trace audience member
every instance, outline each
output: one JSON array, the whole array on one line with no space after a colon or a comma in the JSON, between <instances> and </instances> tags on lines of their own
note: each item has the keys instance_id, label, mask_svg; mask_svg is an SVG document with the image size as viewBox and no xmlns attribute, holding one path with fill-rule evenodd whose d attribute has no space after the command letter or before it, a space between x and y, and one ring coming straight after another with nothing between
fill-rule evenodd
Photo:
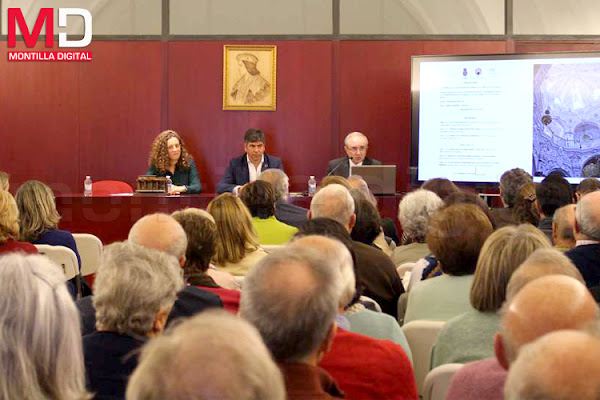
<instances>
[{"instance_id":1,"label":"audience member","mask_svg":"<svg viewBox=\"0 0 600 400\"><path fill-rule=\"evenodd\" d=\"M30 243L17 241L19 234L19 212L14 198L8 191L0 190L0 254L18 251L28 253L36 254L38 249Z\"/></svg>"},{"instance_id":2,"label":"audience member","mask_svg":"<svg viewBox=\"0 0 600 400\"><path fill-rule=\"evenodd\" d=\"M307 221L307 216L308 210L290 203L288 203L289 191L289 178L282 170L276 169L267 169L258 176L258 179L268 182L274 186L277 200L275 208L275 217L280 221L286 224L299 228L303 223Z\"/></svg>"},{"instance_id":3,"label":"audience member","mask_svg":"<svg viewBox=\"0 0 600 400\"><path fill-rule=\"evenodd\" d=\"M208 205L207 210L213 217L217 226L217 234L216 251L213 261L216 266L236 276L243 276L263 257L267 254L259 245L257 235L253 225L250 213L239 198L233 195L225 193L212 200Z\"/></svg>"},{"instance_id":4,"label":"audience member","mask_svg":"<svg viewBox=\"0 0 600 400\"><path fill-rule=\"evenodd\" d=\"M487 204L483 198L476 193L464 190L461 190L448 195L444 201L444 205L447 206L455 204L471 204L475 205L480 208L482 212L486 215L492 224L492 226L495 230L495 223L493 217Z\"/></svg>"},{"instance_id":5,"label":"audience member","mask_svg":"<svg viewBox=\"0 0 600 400\"><path fill-rule=\"evenodd\" d=\"M356 189L350 189L350 193L355 203L356 222L352 230L351 235L353 240L378 248L383 251L386 255L390 256L392 252L387 242L381 226L381 218L376 207L366 196L363 191Z\"/></svg>"},{"instance_id":6,"label":"audience member","mask_svg":"<svg viewBox=\"0 0 600 400\"><path fill-rule=\"evenodd\" d=\"M245 318L258 329L267 347L279 364L285 378L287 395L289 400L311 398L327 399L344 397L336 383L318 364L324 354L330 349L336 331L335 316L342 289L339 271L329 267L324 257L319 257L315 251L296 247L283 249L264 257L245 278L240 313Z\"/></svg>"},{"instance_id":7,"label":"audience member","mask_svg":"<svg viewBox=\"0 0 600 400\"><path fill-rule=\"evenodd\" d=\"M550 333L528 345L524 346L509 372L504 391L504 400L528 400L533 399L556 400L595 400L600 398L600 380L594 377L600 376L600 339L584 332L572 330L564 330Z\"/></svg>"},{"instance_id":8,"label":"audience member","mask_svg":"<svg viewBox=\"0 0 600 400\"><path fill-rule=\"evenodd\" d=\"M346 152L346 156L329 161L328 167L326 172L326 176L341 176L347 179L351 174L351 167L355 166L370 165L381 165L380 161L373 159L367 157L368 145L368 139L362 132L351 132L344 138L344 151Z\"/></svg>"},{"instance_id":9,"label":"audience member","mask_svg":"<svg viewBox=\"0 0 600 400\"><path fill-rule=\"evenodd\" d=\"M332 268L339 270L342 284L342 295L339 301L337 323L339 328L371 337L377 339L389 340L401 346L411 361L412 355L405 336L396 320L387 314L368 310L358 301L356 294L356 282L352 255L346 246L336 238L323 236L319 234L305 236L295 235L300 238L293 242L291 246L301 246L316 250L329 261ZM320 220L326 220L328 224L337 225L344 235L343 227L335 221L327 219L316 219Z\"/></svg>"},{"instance_id":10,"label":"audience member","mask_svg":"<svg viewBox=\"0 0 600 400\"><path fill-rule=\"evenodd\" d=\"M515 168L504 172L500 178L499 189L500 195L504 208L496 209L492 209L492 214L497 228L507 225L514 225L515 223L513 211L520 191L525 184L532 183L532 176L521 168Z\"/></svg>"},{"instance_id":11,"label":"audience member","mask_svg":"<svg viewBox=\"0 0 600 400\"><path fill-rule=\"evenodd\" d=\"M76 309L64 283L64 275L61 269L43 256L28 256L13 254L0 257L0 338L0 372L3 377L0 384L1 397L6 400L14 399L80 400L90 398L85 389L85 374L82 350L82 345Z\"/></svg>"},{"instance_id":12,"label":"audience member","mask_svg":"<svg viewBox=\"0 0 600 400\"><path fill-rule=\"evenodd\" d=\"M156 213L144 217L137 221L130 230L128 241L133 244L167 253L172 256L178 261L181 268L185 266L186 258L187 240L185 232L179 223L168 214ZM208 308L224 306L218 296L194 286L187 286L178 292L176 300L168 319L167 324L180 317L188 317ZM84 335L94 332L96 328L95 310L92 296L87 296L77 301L82 323L82 330Z\"/></svg>"},{"instance_id":13,"label":"audience member","mask_svg":"<svg viewBox=\"0 0 600 400\"><path fill-rule=\"evenodd\" d=\"M431 252L425 240L427 235L429 219L433 213L443 206L443 201L434 192L427 190L419 189L405 195L399 203L398 214L398 218L403 230L403 239L401 245L395 248L391 257L394 265L398 266L405 263L411 262L415 262L425 257L429 256Z\"/></svg>"},{"instance_id":14,"label":"audience member","mask_svg":"<svg viewBox=\"0 0 600 400\"><path fill-rule=\"evenodd\" d=\"M200 399L239 400L285 400L285 388L281 374L255 328L242 319L223 313L208 311L185 321L149 342L142 350L138 366L132 375L127 388L127 400L177 400Z\"/></svg>"},{"instance_id":15,"label":"audience member","mask_svg":"<svg viewBox=\"0 0 600 400\"><path fill-rule=\"evenodd\" d=\"M538 226L540 222L540 214L537 206L536 197L536 188L533 182L523 185L519 191L513 209L513 222L515 225L527 223Z\"/></svg>"},{"instance_id":16,"label":"audience member","mask_svg":"<svg viewBox=\"0 0 600 400\"><path fill-rule=\"evenodd\" d=\"M503 311L500 331L495 338L495 357L467 364L454 375L445 400L503 400L503 389L509 366L516 358L520 347L549 332L562 329L574 329L596 319L598 311L593 299L582 283L570 277L577 273L564 255L553 249L538 249L514 273L509 283L507 291L507 302L503 307Z\"/></svg>"},{"instance_id":17,"label":"audience member","mask_svg":"<svg viewBox=\"0 0 600 400\"><path fill-rule=\"evenodd\" d=\"M238 311L240 299L240 291L228 289L219 286L211 276L207 274L211 260L215 253L217 233L216 224L211 220L212 216L202 209L191 208L173 212L172 217L182 225L187 237L187 249L185 254L184 277L186 283L216 294L221 298L224 308L234 313Z\"/></svg>"},{"instance_id":18,"label":"audience member","mask_svg":"<svg viewBox=\"0 0 600 400\"><path fill-rule=\"evenodd\" d=\"M405 291L389 257L379 250L359 242L353 241L353 250L356 257L360 283L364 289L363 293L377 302L384 312L395 317L397 313L397 304L399 296ZM342 224L350 233L357 219L354 213L354 202L348 190L341 185L331 184L318 191L312 199L310 207L309 218L316 218L321 217L330 218Z\"/></svg>"},{"instance_id":19,"label":"audience member","mask_svg":"<svg viewBox=\"0 0 600 400\"><path fill-rule=\"evenodd\" d=\"M318 186L317 191L331 184L338 184L343 186L349 190L351 189L350 183L349 183L347 179L341 176L332 175L330 176L325 176L321 181Z\"/></svg>"},{"instance_id":20,"label":"audience member","mask_svg":"<svg viewBox=\"0 0 600 400\"><path fill-rule=\"evenodd\" d=\"M577 202L584 196L589 193L600 190L600 180L597 178L586 178L581 181L577 187L575 193L576 198Z\"/></svg>"},{"instance_id":21,"label":"audience member","mask_svg":"<svg viewBox=\"0 0 600 400\"><path fill-rule=\"evenodd\" d=\"M240 188L247 183L254 182L263 171L272 168L283 170L282 162L280 158L271 155L265 154L266 142L266 138L264 132L256 128L250 128L245 132L244 141L244 148L245 154L239 157L233 158L230 162L223 176L217 186L217 193L231 192L237 195Z\"/></svg>"},{"instance_id":22,"label":"audience member","mask_svg":"<svg viewBox=\"0 0 600 400\"><path fill-rule=\"evenodd\" d=\"M572 195L569 184L552 179L548 180L545 180L536 187L536 198L538 205L538 209L540 213L540 221L537 227L541 230L552 240L552 220L555 210L572 203Z\"/></svg>"},{"instance_id":23,"label":"audience member","mask_svg":"<svg viewBox=\"0 0 600 400\"><path fill-rule=\"evenodd\" d=\"M200 193L202 188L195 161L189 153L183 140L176 131L167 130L160 133L154 140L148 162L149 168L146 175L154 175L162 177L170 176L172 181L172 189L171 193Z\"/></svg>"},{"instance_id":24,"label":"audience member","mask_svg":"<svg viewBox=\"0 0 600 400\"><path fill-rule=\"evenodd\" d=\"M56 208L54 193L50 187L39 181L35 180L30 180L21 185L17 191L15 198L19 210L20 232L20 236L21 240L37 244L42 244L56 246L63 246L72 250L77 258L79 268L81 268L81 260L74 237L70 232L58 229L58 224L61 218ZM80 277L75 277L70 282L68 286L73 297L76 298L78 292L77 287L83 285L83 279ZM91 294L91 290L84 284L86 290L82 291L85 296Z\"/></svg>"},{"instance_id":25,"label":"audience member","mask_svg":"<svg viewBox=\"0 0 600 400\"><path fill-rule=\"evenodd\" d=\"M482 211L476 206L469 204L457 204L443 208L430 218L426 241L437 260L443 275L419 282L409 292L408 302L405 317L405 323L415 320L434 320L445 321L472 309L469 300L469 295L478 257L484 242L493 230L491 223Z\"/></svg>"},{"instance_id":26,"label":"audience member","mask_svg":"<svg viewBox=\"0 0 600 400\"><path fill-rule=\"evenodd\" d=\"M264 245L279 245L287 243L293 236L297 232L297 228L286 224L277 220L275 216L275 212L277 197L274 187L269 182L258 180L244 186L240 192L240 198L244 204L249 210L252 217L252 223L258 236L259 244Z\"/></svg>"},{"instance_id":27,"label":"audience member","mask_svg":"<svg viewBox=\"0 0 600 400\"><path fill-rule=\"evenodd\" d=\"M506 287L513 273L536 249L545 248L550 248L550 244L544 234L536 228L528 224L516 226L506 226L491 234L485 242L479 256L470 293L470 303L474 309L449 320L440 331L432 352L432 368L449 363L463 363L493 356L493 338L499 327L500 317L497 312L501 307L506 298Z\"/></svg>"},{"instance_id":28,"label":"audience member","mask_svg":"<svg viewBox=\"0 0 600 400\"><path fill-rule=\"evenodd\" d=\"M3 171L0 171L0 190L8 191L10 187L10 175L7 173Z\"/></svg>"},{"instance_id":29,"label":"audience member","mask_svg":"<svg viewBox=\"0 0 600 400\"><path fill-rule=\"evenodd\" d=\"M105 399L124 398L127 380L137 364L137 357L134 353L147 339L155 336L163 330L177 294L183 285L177 260L166 253L146 248L130 243L123 242L112 244L104 248L102 260L97 272L94 287L93 305L96 311L96 325L97 331L83 337L83 345L89 389L95 393L95 399Z\"/></svg>"},{"instance_id":30,"label":"audience member","mask_svg":"<svg viewBox=\"0 0 600 400\"><path fill-rule=\"evenodd\" d=\"M439 196L444 202L447 197L453 193L461 191L452 181L445 178L433 178L426 181L421 185L420 189L427 190L433 192Z\"/></svg>"},{"instance_id":31,"label":"audience member","mask_svg":"<svg viewBox=\"0 0 600 400\"><path fill-rule=\"evenodd\" d=\"M600 191L595 191L582 197L576 207L575 235L576 241L576 247L565 253L580 271L589 289L600 285Z\"/></svg>"},{"instance_id":32,"label":"audience member","mask_svg":"<svg viewBox=\"0 0 600 400\"><path fill-rule=\"evenodd\" d=\"M567 251L574 247L576 243L574 231L575 225L575 212L576 206L573 204L569 204L556 210L553 217L552 228L552 234L554 247L561 251Z\"/></svg>"}]
</instances>

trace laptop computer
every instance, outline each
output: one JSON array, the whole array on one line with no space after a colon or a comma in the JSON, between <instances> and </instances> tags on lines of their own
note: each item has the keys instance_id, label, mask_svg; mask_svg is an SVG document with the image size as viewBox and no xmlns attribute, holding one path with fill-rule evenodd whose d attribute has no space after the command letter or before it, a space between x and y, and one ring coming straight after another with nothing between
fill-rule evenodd
<instances>
[{"instance_id":1,"label":"laptop computer","mask_svg":"<svg viewBox=\"0 0 600 400\"><path fill-rule=\"evenodd\" d=\"M359 175L366 181L370 189L373 194L396 194L396 165L364 165L362 166L351 167L350 175Z\"/></svg>"}]
</instances>

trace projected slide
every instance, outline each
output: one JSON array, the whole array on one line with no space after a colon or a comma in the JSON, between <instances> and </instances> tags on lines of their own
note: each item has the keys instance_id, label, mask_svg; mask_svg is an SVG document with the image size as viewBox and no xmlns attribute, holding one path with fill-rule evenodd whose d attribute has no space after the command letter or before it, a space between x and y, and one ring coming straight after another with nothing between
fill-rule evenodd
<instances>
[{"instance_id":1,"label":"projected slide","mask_svg":"<svg viewBox=\"0 0 600 400\"><path fill-rule=\"evenodd\" d=\"M549 58L479 59L472 57L455 57L444 60L423 57L412 68L418 68L418 82L413 82L413 88L418 87L417 105L413 99L413 107L418 107L418 121L413 120L413 140L418 137L418 181L442 176L458 182L497 182L501 174L508 169L519 167L540 178L556 170L560 170L575 183L583 177L600 175L600 56L576 58Z\"/></svg>"}]
</instances>

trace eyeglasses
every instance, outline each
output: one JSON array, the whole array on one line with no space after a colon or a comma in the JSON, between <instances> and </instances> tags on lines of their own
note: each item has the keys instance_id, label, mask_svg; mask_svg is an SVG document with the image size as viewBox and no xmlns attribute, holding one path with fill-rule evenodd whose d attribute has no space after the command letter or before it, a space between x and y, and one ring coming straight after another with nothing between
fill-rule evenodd
<instances>
[{"instance_id":1,"label":"eyeglasses","mask_svg":"<svg viewBox=\"0 0 600 400\"><path fill-rule=\"evenodd\" d=\"M346 150L347 148L349 151L354 153L361 152L361 153L366 151L367 147L368 146L350 147L346 146Z\"/></svg>"}]
</instances>

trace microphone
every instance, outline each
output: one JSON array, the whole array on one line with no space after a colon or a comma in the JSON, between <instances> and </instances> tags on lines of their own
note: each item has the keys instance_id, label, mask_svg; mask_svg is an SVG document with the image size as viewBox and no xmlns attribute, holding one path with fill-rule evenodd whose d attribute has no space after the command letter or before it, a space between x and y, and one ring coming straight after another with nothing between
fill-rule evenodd
<instances>
[{"instance_id":1,"label":"microphone","mask_svg":"<svg viewBox=\"0 0 600 400\"><path fill-rule=\"evenodd\" d=\"M331 175L341 166L346 162L349 162L349 159L347 158L345 158L334 167L330 172L326 174L326 176L330 176Z\"/></svg>"}]
</instances>

